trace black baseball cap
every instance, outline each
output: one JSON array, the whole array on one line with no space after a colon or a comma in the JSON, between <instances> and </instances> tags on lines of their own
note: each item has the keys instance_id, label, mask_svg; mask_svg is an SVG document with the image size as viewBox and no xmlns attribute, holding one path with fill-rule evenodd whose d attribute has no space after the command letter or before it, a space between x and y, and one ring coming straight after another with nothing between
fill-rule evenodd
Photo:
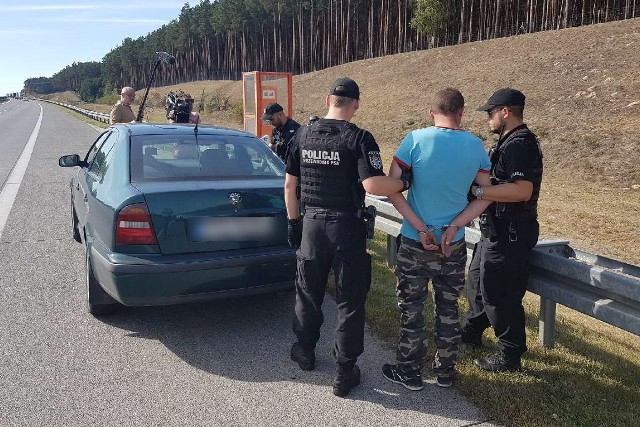
<instances>
[{"instance_id":1,"label":"black baseball cap","mask_svg":"<svg viewBox=\"0 0 640 427\"><path fill-rule=\"evenodd\" d=\"M346 97L358 100L360 94L359 87L355 81L349 78L344 77L336 80L332 85L330 90L329 95L332 95Z\"/></svg>"},{"instance_id":2,"label":"black baseball cap","mask_svg":"<svg viewBox=\"0 0 640 427\"><path fill-rule=\"evenodd\" d=\"M486 103L480 106L476 111L488 111L495 107L502 106L516 106L525 107L525 95L520 91L510 88L503 88L494 92Z\"/></svg>"},{"instance_id":3,"label":"black baseball cap","mask_svg":"<svg viewBox=\"0 0 640 427\"><path fill-rule=\"evenodd\" d=\"M281 111L283 111L283 107L280 104L276 103L269 103L266 107L263 114L262 119L263 121L271 119L272 115Z\"/></svg>"}]
</instances>

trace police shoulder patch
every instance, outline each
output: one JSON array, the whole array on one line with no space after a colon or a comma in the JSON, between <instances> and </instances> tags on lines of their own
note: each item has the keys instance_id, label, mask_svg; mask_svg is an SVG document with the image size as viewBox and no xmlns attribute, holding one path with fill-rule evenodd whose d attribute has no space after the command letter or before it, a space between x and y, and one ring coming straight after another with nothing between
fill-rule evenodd
<instances>
[{"instance_id":1,"label":"police shoulder patch","mask_svg":"<svg viewBox=\"0 0 640 427\"><path fill-rule=\"evenodd\" d=\"M369 151L368 153L369 161L373 168L378 169L382 169L382 163L381 156L379 151Z\"/></svg>"}]
</instances>

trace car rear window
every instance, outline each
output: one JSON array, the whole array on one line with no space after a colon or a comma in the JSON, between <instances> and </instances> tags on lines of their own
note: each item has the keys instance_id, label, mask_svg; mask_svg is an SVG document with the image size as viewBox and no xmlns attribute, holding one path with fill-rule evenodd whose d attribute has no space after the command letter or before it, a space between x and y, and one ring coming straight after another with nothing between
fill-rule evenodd
<instances>
[{"instance_id":1,"label":"car rear window","mask_svg":"<svg viewBox=\"0 0 640 427\"><path fill-rule=\"evenodd\" d=\"M166 136L162 135L131 136L131 182L162 180L170 180L174 181L200 179L222 179L283 177L285 173L282 161L258 138L223 135L199 135L196 140L195 135Z\"/></svg>"}]
</instances>

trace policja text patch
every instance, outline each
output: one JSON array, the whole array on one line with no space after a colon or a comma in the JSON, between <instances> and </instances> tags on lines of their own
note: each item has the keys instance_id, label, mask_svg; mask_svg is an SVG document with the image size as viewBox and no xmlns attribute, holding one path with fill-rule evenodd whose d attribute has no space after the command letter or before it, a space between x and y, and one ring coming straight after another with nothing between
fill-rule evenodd
<instances>
[{"instance_id":1,"label":"policja text patch","mask_svg":"<svg viewBox=\"0 0 640 427\"><path fill-rule=\"evenodd\" d=\"M303 149L301 152L301 159L303 163L309 164L332 165L336 166L340 165L340 157L339 152L335 151L314 150L310 150Z\"/></svg>"}]
</instances>

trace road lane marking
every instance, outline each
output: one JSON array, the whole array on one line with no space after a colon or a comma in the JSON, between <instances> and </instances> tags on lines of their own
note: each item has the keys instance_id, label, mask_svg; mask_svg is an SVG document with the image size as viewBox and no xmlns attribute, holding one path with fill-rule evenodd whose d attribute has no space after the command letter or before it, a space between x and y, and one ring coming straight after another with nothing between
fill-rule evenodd
<instances>
[{"instance_id":1,"label":"road lane marking","mask_svg":"<svg viewBox=\"0 0 640 427\"><path fill-rule=\"evenodd\" d=\"M0 192L0 237L1 237L9 215L16 197L33 151L40 128L43 116L43 109L40 104L40 116L33 130L29 139L16 163L15 163L9 176L5 182Z\"/></svg>"}]
</instances>

